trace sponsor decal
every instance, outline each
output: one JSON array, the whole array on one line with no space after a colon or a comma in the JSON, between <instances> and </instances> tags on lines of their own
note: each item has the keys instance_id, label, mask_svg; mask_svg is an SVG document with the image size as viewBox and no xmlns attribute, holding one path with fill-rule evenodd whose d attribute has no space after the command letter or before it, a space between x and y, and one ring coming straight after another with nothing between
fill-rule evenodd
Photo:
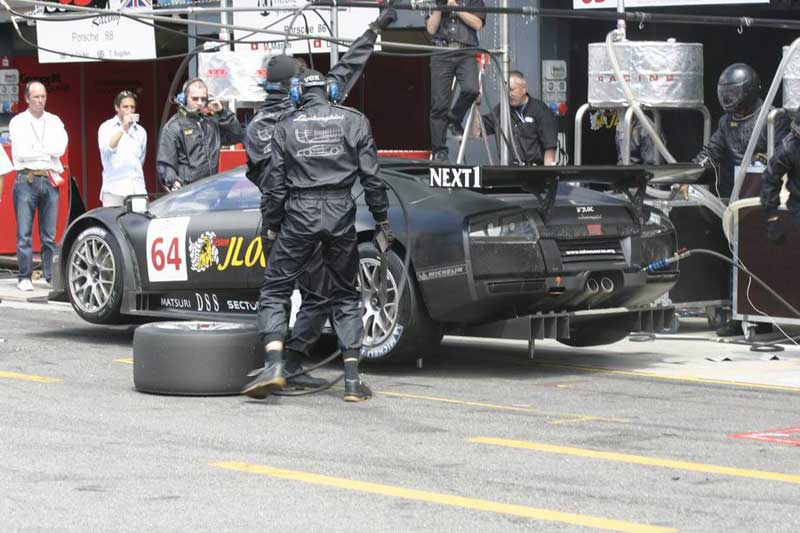
<instances>
[{"instance_id":1,"label":"sponsor decal","mask_svg":"<svg viewBox=\"0 0 800 533\"><path fill-rule=\"evenodd\" d=\"M430 168L430 179L429 186L440 188L481 188L481 178L480 167L476 166L469 168L438 167Z\"/></svg>"},{"instance_id":2,"label":"sponsor decal","mask_svg":"<svg viewBox=\"0 0 800 533\"><path fill-rule=\"evenodd\" d=\"M604 248L606 249L586 249L568 250L564 251L564 256L596 255L614 255L617 253L615 249Z\"/></svg>"},{"instance_id":3,"label":"sponsor decal","mask_svg":"<svg viewBox=\"0 0 800 533\"><path fill-rule=\"evenodd\" d=\"M361 352L362 358L375 358L384 356L396 347L403 332L404 327L398 324L388 338L382 344L375 346L362 345Z\"/></svg>"},{"instance_id":4,"label":"sponsor decal","mask_svg":"<svg viewBox=\"0 0 800 533\"><path fill-rule=\"evenodd\" d=\"M200 293L195 293L195 296L197 304L197 310L201 312L215 312L215 313L220 311L219 300L216 294Z\"/></svg>"},{"instance_id":5,"label":"sponsor decal","mask_svg":"<svg viewBox=\"0 0 800 533\"><path fill-rule=\"evenodd\" d=\"M190 298L183 298L163 296L160 299L160 308L177 309L194 309Z\"/></svg>"},{"instance_id":6,"label":"sponsor decal","mask_svg":"<svg viewBox=\"0 0 800 533\"><path fill-rule=\"evenodd\" d=\"M215 232L207 231L202 234L194 241L189 241L189 252L192 270L199 273L211 268L212 265L219 264L219 249L214 243L216 236Z\"/></svg>"},{"instance_id":7,"label":"sponsor decal","mask_svg":"<svg viewBox=\"0 0 800 533\"><path fill-rule=\"evenodd\" d=\"M594 207L592 206L579 206L575 208L580 216L581 214L594 213Z\"/></svg>"},{"instance_id":8,"label":"sponsor decal","mask_svg":"<svg viewBox=\"0 0 800 533\"><path fill-rule=\"evenodd\" d=\"M576 206L577 216L578 220L598 220L603 218L601 214L595 211L594 206Z\"/></svg>"},{"instance_id":9,"label":"sponsor decal","mask_svg":"<svg viewBox=\"0 0 800 533\"><path fill-rule=\"evenodd\" d=\"M339 121L344 120L344 116L340 114L334 114L327 116L317 116L301 115L293 119L296 122L318 122Z\"/></svg>"},{"instance_id":10,"label":"sponsor decal","mask_svg":"<svg viewBox=\"0 0 800 533\"><path fill-rule=\"evenodd\" d=\"M159 299L160 308L179 311L190 311L208 313L255 313L258 308L257 300L250 294L239 291L233 291L228 293L216 293L204 292L163 294Z\"/></svg>"},{"instance_id":11,"label":"sponsor decal","mask_svg":"<svg viewBox=\"0 0 800 533\"><path fill-rule=\"evenodd\" d=\"M467 272L464 264L460 264L458 265L454 265L427 270L419 271L417 273L418 281L426 281L463 275Z\"/></svg>"},{"instance_id":12,"label":"sponsor decal","mask_svg":"<svg viewBox=\"0 0 800 533\"><path fill-rule=\"evenodd\" d=\"M257 312L258 308L257 302L248 300L234 299L233 300L229 299L230 300L226 300L226 306L228 311L240 311Z\"/></svg>"},{"instance_id":13,"label":"sponsor decal","mask_svg":"<svg viewBox=\"0 0 800 533\"><path fill-rule=\"evenodd\" d=\"M245 248L244 244L245 238L240 236L233 236L223 244L218 244L218 246L227 246L227 252L222 263L217 266L217 271L224 271L232 267L252 267L257 264L263 269L266 265L266 260L263 254L263 249L260 236L252 239Z\"/></svg>"}]
</instances>

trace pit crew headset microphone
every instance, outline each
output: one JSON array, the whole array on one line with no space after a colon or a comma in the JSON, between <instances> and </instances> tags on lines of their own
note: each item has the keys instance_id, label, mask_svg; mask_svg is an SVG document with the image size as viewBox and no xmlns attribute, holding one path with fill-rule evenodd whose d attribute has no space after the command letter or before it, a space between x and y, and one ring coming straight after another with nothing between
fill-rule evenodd
<instances>
[{"instance_id":1,"label":"pit crew headset microphone","mask_svg":"<svg viewBox=\"0 0 800 533\"><path fill-rule=\"evenodd\" d=\"M385 184L379 177L377 153L368 120L356 110L330 104L325 97L327 82L319 72L308 70L294 86L294 96L300 98L301 107L283 116L276 126L272 142L272 162L266 178L267 229L278 233L267 267L259 301L258 320L266 351L266 367L241 391L250 397L263 398L286 385L284 374L284 341L288 328L288 308L294 284L320 243L323 247L323 264L332 277L330 295L335 328L345 363L345 401L361 401L371 397L371 391L357 371L364 334L359 294L356 289L359 262L355 224L355 204L350 193L357 176L365 191L365 199L376 222L376 231L390 243L392 235L388 225L388 201Z\"/></svg>"}]
</instances>

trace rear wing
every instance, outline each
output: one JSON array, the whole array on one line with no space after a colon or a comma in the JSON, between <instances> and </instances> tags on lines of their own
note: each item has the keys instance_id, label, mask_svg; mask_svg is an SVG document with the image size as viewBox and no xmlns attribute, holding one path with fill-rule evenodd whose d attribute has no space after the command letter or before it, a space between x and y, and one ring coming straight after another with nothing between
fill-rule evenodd
<instances>
[{"instance_id":1,"label":"rear wing","mask_svg":"<svg viewBox=\"0 0 800 533\"><path fill-rule=\"evenodd\" d=\"M603 185L616 192L626 195L641 215L645 191L648 184L694 183L704 175L704 168L694 164L686 164L651 166L619 166L597 165L565 166L532 166L528 167L443 165L431 164L429 168L429 186L439 188L460 188L486 190L520 189L536 195L542 203L542 214L545 218L554 204L559 183Z\"/></svg>"}]
</instances>

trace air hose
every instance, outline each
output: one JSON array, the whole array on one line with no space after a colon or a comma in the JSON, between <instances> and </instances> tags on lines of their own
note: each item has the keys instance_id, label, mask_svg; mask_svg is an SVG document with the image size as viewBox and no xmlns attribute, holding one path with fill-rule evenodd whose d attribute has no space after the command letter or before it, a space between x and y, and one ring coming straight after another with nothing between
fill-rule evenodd
<instances>
[{"instance_id":1,"label":"air hose","mask_svg":"<svg viewBox=\"0 0 800 533\"><path fill-rule=\"evenodd\" d=\"M715 251L706 249L693 249L676 253L672 256L660 259L649 264L641 269L646 272L653 272L694 255L707 255L724 261L730 264L752 279L796 316L800 319L800 311L785 299L760 278L747 269L744 265L740 264L728 257ZM703 337L674 337L656 336L648 333L631 335L630 340L637 342L659 339L668 340L699 340L729 344L749 345L752 351L761 351L766 352L783 350L773 342L764 343L736 340L707 338Z\"/></svg>"}]
</instances>

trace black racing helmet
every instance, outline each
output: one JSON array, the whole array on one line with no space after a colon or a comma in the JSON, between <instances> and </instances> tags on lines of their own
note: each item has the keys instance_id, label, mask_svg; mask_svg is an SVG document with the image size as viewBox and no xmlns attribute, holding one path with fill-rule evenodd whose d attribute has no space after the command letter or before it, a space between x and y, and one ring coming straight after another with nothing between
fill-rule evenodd
<instances>
[{"instance_id":1,"label":"black racing helmet","mask_svg":"<svg viewBox=\"0 0 800 533\"><path fill-rule=\"evenodd\" d=\"M746 115L753 111L761 93L761 85L759 76L753 68L743 63L735 63L725 68L720 76L717 88L718 99L721 106L726 113L733 113L741 115Z\"/></svg>"}]
</instances>

